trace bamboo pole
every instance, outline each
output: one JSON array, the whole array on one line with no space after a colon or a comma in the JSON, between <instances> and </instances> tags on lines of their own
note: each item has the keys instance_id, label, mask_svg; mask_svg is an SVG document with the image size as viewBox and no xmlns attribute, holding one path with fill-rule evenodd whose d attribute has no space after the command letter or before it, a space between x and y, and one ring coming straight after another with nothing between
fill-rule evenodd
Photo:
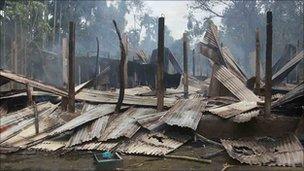
<instances>
[{"instance_id":1,"label":"bamboo pole","mask_svg":"<svg viewBox=\"0 0 304 171\"><path fill-rule=\"evenodd\" d=\"M271 100L272 82L272 13L273 12L269 11L267 13L267 31L266 36L267 34L266 41L266 62L265 87L265 113L266 115L270 115L271 111Z\"/></svg>"},{"instance_id":2,"label":"bamboo pole","mask_svg":"<svg viewBox=\"0 0 304 171\"><path fill-rule=\"evenodd\" d=\"M120 112L120 109L122 105L125 91L125 79L124 75L126 59L126 53L125 49L120 32L118 28L115 20L113 20L113 23L117 34L119 39L120 45L121 54L121 58L119 68L120 87L120 88L118 101L116 105L115 112Z\"/></svg>"},{"instance_id":3,"label":"bamboo pole","mask_svg":"<svg viewBox=\"0 0 304 171\"><path fill-rule=\"evenodd\" d=\"M164 24L165 20L164 17L160 17L158 21L158 49L157 68L157 82L156 86L157 92L156 90L157 96L157 109L158 111L162 111L164 106L164 93L165 89L164 84L164 74L163 70L164 66Z\"/></svg>"},{"instance_id":4,"label":"bamboo pole","mask_svg":"<svg viewBox=\"0 0 304 171\"><path fill-rule=\"evenodd\" d=\"M188 98L188 82L189 84L188 77L188 44L187 35L185 32L183 35L183 64L184 70L183 74L184 84L184 98Z\"/></svg>"},{"instance_id":5,"label":"bamboo pole","mask_svg":"<svg viewBox=\"0 0 304 171\"><path fill-rule=\"evenodd\" d=\"M256 76L255 85L255 91L257 95L260 95L260 79L261 81L260 76L260 45L259 34L259 30L257 27L256 32L256 56L255 63L256 61L255 70L255 78Z\"/></svg>"},{"instance_id":6,"label":"bamboo pole","mask_svg":"<svg viewBox=\"0 0 304 171\"><path fill-rule=\"evenodd\" d=\"M97 74L98 76L98 68L99 64L98 66L99 62L98 63L99 59L99 40L97 36L96 38L96 44L97 48L96 46L97 50L96 58L95 69L95 85L94 86L96 90L98 83Z\"/></svg>"},{"instance_id":7,"label":"bamboo pole","mask_svg":"<svg viewBox=\"0 0 304 171\"><path fill-rule=\"evenodd\" d=\"M72 112L71 113L75 112L75 24L74 22L70 22L69 25L69 46L68 65L68 99L68 112Z\"/></svg>"}]
</instances>

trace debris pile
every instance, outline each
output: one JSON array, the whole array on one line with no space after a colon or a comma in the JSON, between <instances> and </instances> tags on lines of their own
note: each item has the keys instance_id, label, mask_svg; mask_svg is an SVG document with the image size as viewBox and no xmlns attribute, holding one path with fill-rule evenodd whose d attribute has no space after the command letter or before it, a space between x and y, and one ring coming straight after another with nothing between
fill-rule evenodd
<instances>
[{"instance_id":1,"label":"debris pile","mask_svg":"<svg viewBox=\"0 0 304 171\"><path fill-rule=\"evenodd\" d=\"M212 66L212 77L203 81L190 77L189 90L189 98L184 99L182 87L183 80L177 89L168 88L165 93L164 104L164 111L156 111L157 104L156 91L146 86L139 86L126 89L120 112L115 111L115 105L119 96L118 92L109 90L105 91L94 90L89 87L89 81L75 87L76 112L72 113L67 112L61 108L64 98L69 96L67 91L10 72L6 70L0 70L1 80L17 82L35 88L31 93L19 92L0 97L1 101L0 110L0 153L11 153L20 150L67 151L87 150L108 151L115 151L127 154L135 154L171 157L167 155L187 142L197 138L208 143L212 143L225 148L229 156L241 162L252 165L283 166L304 166L304 154L303 147L297 136L302 133L292 134L304 125L300 118L303 114L304 83L295 86L291 91L287 90L278 94L274 94L271 106L273 113L269 116L265 116L263 109L264 103L264 94L256 94L247 85L248 80L227 47L221 47L216 26L211 24L205 35L205 42L198 45L201 54L211 60ZM287 75L303 58L303 50L297 53L290 61L284 61L281 68L272 76L273 85L279 85ZM7 104L13 101L17 104L23 104L22 99L32 95L36 100L40 97L49 97L36 104L17 109L7 107L15 105ZM181 75L182 70L169 50L169 59ZM247 134L236 134L242 127L234 125L243 125L248 126ZM276 131L264 129L271 126L282 129ZM286 112L288 108L296 109L292 115ZM300 123L286 126L281 124L286 122L293 123ZM209 137L206 135L215 134L220 135L224 136ZM206 88L209 88L207 96L204 92ZM154 55L155 61L157 56L155 50ZM52 102L47 101L51 96ZM223 129L225 124L228 129ZM174 158L186 158L176 156ZM289 132L289 135L282 135ZM270 137L276 135L280 137Z\"/></svg>"}]
</instances>

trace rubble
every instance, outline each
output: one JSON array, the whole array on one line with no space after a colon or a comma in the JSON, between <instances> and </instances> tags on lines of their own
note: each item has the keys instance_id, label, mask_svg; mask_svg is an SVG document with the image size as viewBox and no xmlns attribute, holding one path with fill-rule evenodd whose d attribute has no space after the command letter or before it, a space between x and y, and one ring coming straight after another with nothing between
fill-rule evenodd
<instances>
[{"instance_id":1,"label":"rubble","mask_svg":"<svg viewBox=\"0 0 304 171\"><path fill-rule=\"evenodd\" d=\"M1 96L0 113L0 153L12 153L19 150L62 151L115 151L126 154L147 155L211 163L211 161L187 156L169 155L174 151L188 142L194 137L218 147L215 154L205 155L209 158L223 152L225 148L229 156L243 163L254 165L281 166L304 166L304 158L303 147L299 139L304 136L300 135L303 119L299 121L303 113L298 112L296 116L287 113L282 116L278 115L278 111L285 112L280 108L288 106L303 112L303 81L298 85L282 86L288 93L281 92L272 95L272 112L270 116L266 116L262 107L264 103L264 94L256 94L246 86L249 81L227 47L221 47L218 31L215 25L210 25L204 37L205 42L199 44L201 54L210 59L212 66L212 77L205 80L199 80L193 77L184 77L180 80L183 71L170 49L166 48L167 60L171 62L176 73L176 78L163 78L166 83L170 79L180 82L179 87L168 86L164 94L164 108L159 108L157 101L157 89L154 89L156 84L143 86L139 84L125 87L121 110L115 110L115 105L119 97L118 90L112 90L108 87L103 90L93 89L90 84L104 76L111 77L110 66L108 66L96 77L88 80L75 87L76 112L67 112L64 108L64 99L70 94L66 91L6 70L0 70L2 80L8 80L31 86L35 88L30 95L23 91ZM49 102L44 99L42 103L37 103L37 111L39 118L35 118L33 107L26 104L19 110L9 108L7 103L26 96L41 97L55 97L56 101ZM280 69L276 66L277 71L272 78L273 83L277 86L287 75L303 58L303 50L298 53ZM136 53L143 66L152 67L156 65L147 62L149 61L142 51ZM189 97L184 96L183 84L189 79ZM233 132L225 135L230 138L241 137L233 140L217 136L226 131ZM270 138L269 134L273 133L277 127L281 137ZM251 135L264 135L264 137L243 137L244 130ZM286 133L286 129L290 133L296 132L297 137L292 135L282 138L281 134ZM202 134L206 130L213 135L212 140ZM157 61L157 49L152 52L153 61ZM35 132L35 122L39 123L39 133ZM150 78L141 78L147 82L151 82ZM300 124L286 126L295 122ZM221 143L215 142L221 138ZM232 124L228 127L224 124ZM277 65L282 65L282 61Z\"/></svg>"}]
</instances>

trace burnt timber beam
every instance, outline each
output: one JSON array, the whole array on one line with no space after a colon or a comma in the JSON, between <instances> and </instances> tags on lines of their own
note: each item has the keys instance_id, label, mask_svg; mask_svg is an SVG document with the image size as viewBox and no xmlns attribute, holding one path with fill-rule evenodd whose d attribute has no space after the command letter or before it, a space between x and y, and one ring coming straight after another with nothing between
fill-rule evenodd
<instances>
[{"instance_id":1,"label":"burnt timber beam","mask_svg":"<svg viewBox=\"0 0 304 171\"><path fill-rule=\"evenodd\" d=\"M158 48L157 69L157 83L156 87L157 101L157 109L158 111L162 111L164 106L164 94L165 90L164 81L164 70L163 72L164 64L164 24L165 20L164 17L160 17L158 20Z\"/></svg>"},{"instance_id":2,"label":"burnt timber beam","mask_svg":"<svg viewBox=\"0 0 304 171\"><path fill-rule=\"evenodd\" d=\"M69 46L68 65L68 109L67 107L69 113L70 111L71 113L75 112L75 23L73 22L69 22Z\"/></svg>"},{"instance_id":3,"label":"burnt timber beam","mask_svg":"<svg viewBox=\"0 0 304 171\"><path fill-rule=\"evenodd\" d=\"M126 53L122 38L120 32L118 28L115 20L113 20L113 23L117 34L119 39L120 44L121 58L119 66L119 79L120 87L118 100L115 108L115 112L120 112L120 109L122 105L124 97L125 89L125 79L124 75L126 59Z\"/></svg>"},{"instance_id":4,"label":"burnt timber beam","mask_svg":"<svg viewBox=\"0 0 304 171\"><path fill-rule=\"evenodd\" d=\"M183 74L184 84L184 98L188 98L188 82L189 84L188 75L188 46L187 35L185 32L183 35L183 64L184 70Z\"/></svg>"},{"instance_id":5,"label":"burnt timber beam","mask_svg":"<svg viewBox=\"0 0 304 171\"><path fill-rule=\"evenodd\" d=\"M47 85L41 82L27 78L23 76L16 74L13 73L7 70L0 69L0 76L13 81L36 88L40 90L48 92L61 96L67 97L68 95L69 94L65 91L50 85Z\"/></svg>"},{"instance_id":6,"label":"burnt timber beam","mask_svg":"<svg viewBox=\"0 0 304 171\"><path fill-rule=\"evenodd\" d=\"M266 36L266 63L265 84L265 113L266 115L270 115L271 111L271 100L272 82L272 13L273 12L269 11L267 13L267 17Z\"/></svg>"}]
</instances>

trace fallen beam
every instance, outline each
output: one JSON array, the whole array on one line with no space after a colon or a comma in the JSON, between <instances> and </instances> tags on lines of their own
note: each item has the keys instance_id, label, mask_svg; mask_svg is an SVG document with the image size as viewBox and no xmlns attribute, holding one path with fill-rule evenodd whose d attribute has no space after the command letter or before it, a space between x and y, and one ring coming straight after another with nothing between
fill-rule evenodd
<instances>
[{"instance_id":1,"label":"fallen beam","mask_svg":"<svg viewBox=\"0 0 304 171\"><path fill-rule=\"evenodd\" d=\"M13 81L33 87L43 91L49 92L57 95L67 97L68 95L69 94L65 91L50 85L47 85L43 83L42 82L27 78L23 76L16 74L13 73L7 70L0 69L0 77L3 77Z\"/></svg>"}]
</instances>

